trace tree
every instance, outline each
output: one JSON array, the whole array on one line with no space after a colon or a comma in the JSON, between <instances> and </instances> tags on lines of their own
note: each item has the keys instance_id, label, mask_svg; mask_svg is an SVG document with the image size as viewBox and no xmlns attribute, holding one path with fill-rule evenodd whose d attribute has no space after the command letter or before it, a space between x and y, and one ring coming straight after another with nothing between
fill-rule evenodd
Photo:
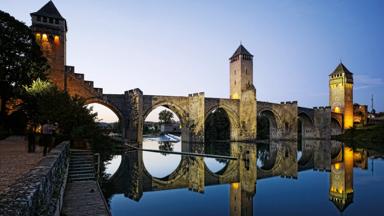
<instances>
[{"instance_id":1,"label":"tree","mask_svg":"<svg viewBox=\"0 0 384 216\"><path fill-rule=\"evenodd\" d=\"M84 100L77 97L72 97L65 92L60 90L51 83L38 79L33 82L31 86L25 87L25 91L22 98L24 102L21 107L27 115L27 117L31 124L36 124L34 125L42 124L46 121L57 122L60 130L61 140L76 139L93 139L99 135L103 134L101 129L97 124L95 120L97 114L93 114L92 111L86 108Z\"/></svg>"},{"instance_id":2,"label":"tree","mask_svg":"<svg viewBox=\"0 0 384 216\"><path fill-rule=\"evenodd\" d=\"M159 118L160 122L164 124L171 123L173 118L173 113L167 110L164 110L159 113Z\"/></svg>"},{"instance_id":3,"label":"tree","mask_svg":"<svg viewBox=\"0 0 384 216\"><path fill-rule=\"evenodd\" d=\"M6 105L10 98L14 97L20 93L24 85L28 85L32 83L32 81L38 78L45 79L45 73L49 67L46 58L43 56L39 46L36 42L33 34L30 28L7 13L0 10L0 88L0 97L1 101L0 116L0 124L4 122L6 115Z\"/></svg>"}]
</instances>

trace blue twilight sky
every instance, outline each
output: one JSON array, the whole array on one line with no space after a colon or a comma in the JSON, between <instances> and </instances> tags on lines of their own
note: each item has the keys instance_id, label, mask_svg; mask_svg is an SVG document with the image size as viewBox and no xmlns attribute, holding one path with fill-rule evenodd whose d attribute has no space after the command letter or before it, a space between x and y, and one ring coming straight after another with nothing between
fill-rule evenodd
<instances>
[{"instance_id":1,"label":"blue twilight sky","mask_svg":"<svg viewBox=\"0 0 384 216\"><path fill-rule=\"evenodd\" d=\"M96 87L103 87L105 93L119 93L138 87L146 94L187 95L189 93L204 91L208 97L229 97L229 63L228 59L239 45L240 41L254 56L254 83L257 90L257 99L274 102L298 100L300 106L310 107L328 105L328 76L341 60L355 76L354 102L370 105L371 94L374 94L376 111L384 111L384 74L383 67L384 53L384 1L380 0L302 0L262 1L186 0L136 1L54 0L55 4L68 23L67 48L67 64L75 66L77 72L85 74L87 80L93 80ZM45 4L48 0L0 0L0 9L8 12L28 25L31 24L29 13L36 11Z\"/></svg>"}]
</instances>

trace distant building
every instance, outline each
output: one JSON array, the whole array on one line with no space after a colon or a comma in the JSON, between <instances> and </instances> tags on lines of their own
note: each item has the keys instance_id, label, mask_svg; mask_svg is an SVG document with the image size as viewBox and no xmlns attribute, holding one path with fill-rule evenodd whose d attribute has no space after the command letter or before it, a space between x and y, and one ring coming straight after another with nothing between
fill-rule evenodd
<instances>
[{"instance_id":1,"label":"distant building","mask_svg":"<svg viewBox=\"0 0 384 216\"><path fill-rule=\"evenodd\" d=\"M356 126L362 126L367 125L368 115L368 107L367 105L363 105L355 103L353 106L354 124Z\"/></svg>"},{"instance_id":2,"label":"distant building","mask_svg":"<svg viewBox=\"0 0 384 216\"><path fill-rule=\"evenodd\" d=\"M180 123L176 122L177 123L161 124L160 129L161 132L164 133L181 133L180 127Z\"/></svg>"}]
</instances>

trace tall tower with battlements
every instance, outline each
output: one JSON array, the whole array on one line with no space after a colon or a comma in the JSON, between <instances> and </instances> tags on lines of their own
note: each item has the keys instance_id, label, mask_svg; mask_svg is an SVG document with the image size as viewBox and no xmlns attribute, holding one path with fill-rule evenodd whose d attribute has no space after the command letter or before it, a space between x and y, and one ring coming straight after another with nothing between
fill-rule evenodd
<instances>
[{"instance_id":1,"label":"tall tower with battlements","mask_svg":"<svg viewBox=\"0 0 384 216\"><path fill-rule=\"evenodd\" d=\"M47 59L50 66L48 77L51 81L55 83L60 89L64 89L64 74L66 62L66 40L67 24L65 18L63 18L57 9L52 1L50 1L36 12L30 14L32 19L32 24L31 28L35 36L37 43L39 44L44 55Z\"/></svg>"},{"instance_id":2,"label":"tall tower with battlements","mask_svg":"<svg viewBox=\"0 0 384 216\"><path fill-rule=\"evenodd\" d=\"M247 90L254 88L253 85L253 55L249 52L246 49L243 45L240 45L230 59L230 99L241 99L242 93Z\"/></svg>"},{"instance_id":3,"label":"tall tower with battlements","mask_svg":"<svg viewBox=\"0 0 384 216\"><path fill-rule=\"evenodd\" d=\"M346 129L353 127L353 75L341 62L337 67L329 76L329 105L331 106L332 112L339 113L343 113L343 127Z\"/></svg>"}]
</instances>

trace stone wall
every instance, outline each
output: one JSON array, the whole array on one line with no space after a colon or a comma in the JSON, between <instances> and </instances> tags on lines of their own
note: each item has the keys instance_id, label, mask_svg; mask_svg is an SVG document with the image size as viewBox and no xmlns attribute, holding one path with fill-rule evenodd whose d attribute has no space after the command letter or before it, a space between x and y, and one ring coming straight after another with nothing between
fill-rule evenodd
<instances>
[{"instance_id":1,"label":"stone wall","mask_svg":"<svg viewBox=\"0 0 384 216\"><path fill-rule=\"evenodd\" d=\"M9 190L3 194L0 195L0 216L37 215L58 215L60 211L61 202L65 184L69 159L69 142L62 142L45 157L40 161L39 165L22 176L17 182L10 186Z\"/></svg>"}]
</instances>

